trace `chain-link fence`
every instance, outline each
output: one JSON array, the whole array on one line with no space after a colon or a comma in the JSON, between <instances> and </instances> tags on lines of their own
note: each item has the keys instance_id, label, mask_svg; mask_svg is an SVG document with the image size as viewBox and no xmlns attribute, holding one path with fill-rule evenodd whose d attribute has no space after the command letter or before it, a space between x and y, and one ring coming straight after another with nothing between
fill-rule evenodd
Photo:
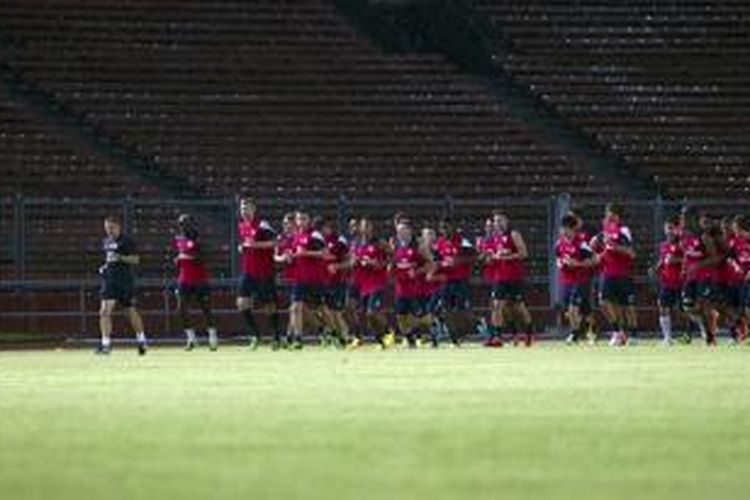
<instances>
[{"instance_id":1,"label":"chain-link fence","mask_svg":"<svg viewBox=\"0 0 750 500\"><path fill-rule=\"evenodd\" d=\"M233 278L238 274L237 226L239 206L238 199L190 200L88 199L28 198L0 198L0 331L44 329L44 324L61 325L56 319L68 317L67 332L91 329L97 306L97 270L101 262L102 221L106 215L115 215L123 220L126 231L137 241L142 259L139 274L143 290L142 303L148 305L147 313L158 318L165 331L170 329L171 309L169 287L175 275L171 245L179 213L190 213L198 222L208 263L215 278L220 311L232 313ZM417 228L436 227L442 218L450 218L471 240L483 234L485 222L495 208L504 211L524 237L530 250L529 269L529 301L538 310L552 311L557 301L556 271L553 254L560 218L571 209L583 216L589 233L598 232L606 201L574 198L563 195L554 198L481 200L440 198L416 199L357 200L344 198L310 199L279 198L257 200L262 217L267 219L279 230L284 213L302 209L312 214L334 216L345 233L350 218L366 216L373 219L384 235L392 234L392 216L399 211L407 214ZM654 304L654 287L647 277L647 268L654 262L664 220L688 207L690 215L706 212L717 218L750 212L750 200L698 200L687 203L656 200L623 201L625 223L631 228L637 253L636 281L639 285L639 306L650 310ZM486 291L477 278L477 307L486 306ZM689 224L697 218L691 215Z\"/></svg>"}]
</instances>

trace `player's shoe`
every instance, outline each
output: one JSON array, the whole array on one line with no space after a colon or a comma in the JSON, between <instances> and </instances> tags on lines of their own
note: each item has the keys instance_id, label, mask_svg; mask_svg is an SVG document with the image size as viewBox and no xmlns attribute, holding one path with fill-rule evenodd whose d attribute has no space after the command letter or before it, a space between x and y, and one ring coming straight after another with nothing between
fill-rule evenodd
<instances>
[{"instance_id":1,"label":"player's shoe","mask_svg":"<svg viewBox=\"0 0 750 500\"><path fill-rule=\"evenodd\" d=\"M257 350L257 349L259 345L259 339L257 335L252 335L249 337L248 348L251 350Z\"/></svg>"},{"instance_id":2,"label":"player's shoe","mask_svg":"<svg viewBox=\"0 0 750 500\"><path fill-rule=\"evenodd\" d=\"M503 342L500 336L498 335L492 335L484 344L484 346L490 348L499 348L503 346Z\"/></svg>"},{"instance_id":3,"label":"player's shoe","mask_svg":"<svg viewBox=\"0 0 750 500\"><path fill-rule=\"evenodd\" d=\"M566 344L571 345L572 345L578 342L578 338L576 334L572 333L570 333L566 338Z\"/></svg>"},{"instance_id":4,"label":"player's shoe","mask_svg":"<svg viewBox=\"0 0 750 500\"><path fill-rule=\"evenodd\" d=\"M147 352L147 346L146 342L138 342L137 349L138 355L140 356L144 356Z\"/></svg>"},{"instance_id":5,"label":"player's shoe","mask_svg":"<svg viewBox=\"0 0 750 500\"><path fill-rule=\"evenodd\" d=\"M192 340L188 340L185 345L184 350L187 351L193 351L197 346L197 345L196 341Z\"/></svg>"},{"instance_id":6,"label":"player's shoe","mask_svg":"<svg viewBox=\"0 0 750 500\"><path fill-rule=\"evenodd\" d=\"M390 348L394 346L396 342L396 335L393 329L389 329L383 336L382 344L384 349Z\"/></svg>"},{"instance_id":7,"label":"player's shoe","mask_svg":"<svg viewBox=\"0 0 750 500\"><path fill-rule=\"evenodd\" d=\"M535 341L534 335L531 333L529 333L525 335L524 340L524 346L528 348L532 347Z\"/></svg>"},{"instance_id":8,"label":"player's shoe","mask_svg":"<svg viewBox=\"0 0 750 500\"><path fill-rule=\"evenodd\" d=\"M290 344L290 349L295 350L302 350L303 348L303 344L301 338L297 337L295 337Z\"/></svg>"},{"instance_id":9,"label":"player's shoe","mask_svg":"<svg viewBox=\"0 0 750 500\"><path fill-rule=\"evenodd\" d=\"M96 349L95 348L94 354L99 355L109 355L111 352L111 346L104 346L103 344L99 344Z\"/></svg>"},{"instance_id":10,"label":"player's shoe","mask_svg":"<svg viewBox=\"0 0 750 500\"><path fill-rule=\"evenodd\" d=\"M354 350L361 346L362 342L358 337L354 336L354 338L353 336L347 345L346 344L346 349L349 350Z\"/></svg>"}]
</instances>

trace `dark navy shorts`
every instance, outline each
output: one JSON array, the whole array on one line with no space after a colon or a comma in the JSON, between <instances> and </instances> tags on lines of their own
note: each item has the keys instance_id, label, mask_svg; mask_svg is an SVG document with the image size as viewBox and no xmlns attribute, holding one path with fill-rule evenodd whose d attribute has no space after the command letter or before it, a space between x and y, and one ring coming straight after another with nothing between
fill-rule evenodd
<instances>
[{"instance_id":1,"label":"dark navy shorts","mask_svg":"<svg viewBox=\"0 0 750 500\"><path fill-rule=\"evenodd\" d=\"M409 315L417 317L422 317L425 313L425 301L423 298L415 297L398 297L395 302L395 314L401 316Z\"/></svg>"},{"instance_id":2,"label":"dark navy shorts","mask_svg":"<svg viewBox=\"0 0 750 500\"><path fill-rule=\"evenodd\" d=\"M683 304L686 309L692 308L696 303L698 301L706 301L710 302L716 299L716 287L714 283L709 281L689 281L683 289Z\"/></svg>"},{"instance_id":3,"label":"dark navy shorts","mask_svg":"<svg viewBox=\"0 0 750 500\"><path fill-rule=\"evenodd\" d=\"M262 304L275 303L277 299L276 283L273 277L262 279L255 278L244 273L240 278L238 288L238 296L244 298L252 298Z\"/></svg>"},{"instance_id":4,"label":"dark navy shorts","mask_svg":"<svg viewBox=\"0 0 750 500\"><path fill-rule=\"evenodd\" d=\"M347 296L347 289L345 284L327 285L323 290L323 303L332 310L336 311L340 311L345 308Z\"/></svg>"},{"instance_id":5,"label":"dark navy shorts","mask_svg":"<svg viewBox=\"0 0 750 500\"><path fill-rule=\"evenodd\" d=\"M193 299L202 300L211 296L211 287L207 284L178 284L174 293L181 299Z\"/></svg>"},{"instance_id":6,"label":"dark navy shorts","mask_svg":"<svg viewBox=\"0 0 750 500\"><path fill-rule=\"evenodd\" d=\"M492 299L497 301L524 302L524 286L522 281L509 281L507 282L497 282L492 285L491 294Z\"/></svg>"},{"instance_id":7,"label":"dark navy shorts","mask_svg":"<svg viewBox=\"0 0 750 500\"><path fill-rule=\"evenodd\" d=\"M600 298L601 302L608 302L615 305L622 306L630 306L635 305L636 300L635 291L635 287L632 279L623 277L604 277L602 281L600 292Z\"/></svg>"},{"instance_id":8,"label":"dark navy shorts","mask_svg":"<svg viewBox=\"0 0 750 500\"><path fill-rule=\"evenodd\" d=\"M562 303L566 308L577 307L583 315L587 315L592 312L591 293L591 286L589 281L587 283L571 285L564 285L562 288Z\"/></svg>"},{"instance_id":9,"label":"dark navy shorts","mask_svg":"<svg viewBox=\"0 0 750 500\"><path fill-rule=\"evenodd\" d=\"M127 308L133 307L136 295L136 289L134 280L103 279L101 289L101 301L115 301L120 307Z\"/></svg>"},{"instance_id":10,"label":"dark navy shorts","mask_svg":"<svg viewBox=\"0 0 750 500\"><path fill-rule=\"evenodd\" d=\"M295 283L291 289L291 302L303 302L307 304L316 305L320 303L321 297L321 287L313 284L305 284Z\"/></svg>"},{"instance_id":11,"label":"dark navy shorts","mask_svg":"<svg viewBox=\"0 0 750 500\"><path fill-rule=\"evenodd\" d=\"M384 301L384 295L382 291L378 291L365 295L360 295L359 300L359 307L363 312L370 313L374 313L378 312L382 309Z\"/></svg>"},{"instance_id":12,"label":"dark navy shorts","mask_svg":"<svg viewBox=\"0 0 750 500\"><path fill-rule=\"evenodd\" d=\"M682 300L682 290L678 288L672 288L661 286L659 291L658 298L658 306L662 308L676 308L680 307Z\"/></svg>"},{"instance_id":13,"label":"dark navy shorts","mask_svg":"<svg viewBox=\"0 0 750 500\"><path fill-rule=\"evenodd\" d=\"M441 306L447 310L456 311L467 311L471 309L470 292L469 282L466 280L462 280L458 281L450 281L445 284L441 290Z\"/></svg>"}]
</instances>

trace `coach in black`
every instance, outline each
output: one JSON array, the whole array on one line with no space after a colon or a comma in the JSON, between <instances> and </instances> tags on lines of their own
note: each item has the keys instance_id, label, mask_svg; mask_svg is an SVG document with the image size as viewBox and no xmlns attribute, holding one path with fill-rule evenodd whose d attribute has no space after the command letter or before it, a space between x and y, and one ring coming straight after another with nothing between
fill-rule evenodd
<instances>
[{"instance_id":1,"label":"coach in black","mask_svg":"<svg viewBox=\"0 0 750 500\"><path fill-rule=\"evenodd\" d=\"M140 259L136 252L135 242L129 237L123 234L121 222L116 217L110 216L104 220L104 229L106 236L103 242L103 250L105 257L105 263L99 270L102 281L100 317L101 343L97 350L98 354L109 354L111 349L112 313L118 305L126 311L133 329L136 334L139 355L144 355L146 351L146 338L143 326L143 321L134 304L136 290L135 283L134 267L140 263Z\"/></svg>"}]
</instances>

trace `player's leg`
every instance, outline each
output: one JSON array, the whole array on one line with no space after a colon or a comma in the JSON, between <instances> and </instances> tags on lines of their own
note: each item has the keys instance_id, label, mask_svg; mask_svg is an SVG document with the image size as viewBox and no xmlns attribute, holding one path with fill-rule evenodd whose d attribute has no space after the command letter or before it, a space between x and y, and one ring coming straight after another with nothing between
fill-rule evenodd
<instances>
[{"instance_id":1,"label":"player's leg","mask_svg":"<svg viewBox=\"0 0 750 500\"><path fill-rule=\"evenodd\" d=\"M100 345L97 350L97 353L104 354L108 354L111 350L111 337L113 328L112 315L116 305L116 301L113 299L103 298L101 301L99 315L99 321L101 337Z\"/></svg>"},{"instance_id":2,"label":"player's leg","mask_svg":"<svg viewBox=\"0 0 750 500\"><path fill-rule=\"evenodd\" d=\"M534 329L533 320L525 301L523 290L523 284L520 282L516 282L511 284L511 297L513 306L520 325L524 335L524 343L526 347L530 347L534 341Z\"/></svg>"},{"instance_id":3,"label":"player's leg","mask_svg":"<svg viewBox=\"0 0 750 500\"><path fill-rule=\"evenodd\" d=\"M657 302L659 314L659 323L664 345L669 345L672 343L673 335L672 331L673 327L672 321L673 317L673 310L676 306L677 294L674 290L670 290L663 287L660 290Z\"/></svg>"},{"instance_id":4,"label":"player's leg","mask_svg":"<svg viewBox=\"0 0 750 500\"><path fill-rule=\"evenodd\" d=\"M206 287L200 287L196 292L195 299L204 316L207 331L210 350L214 351L218 349L219 338L218 337L217 321L213 311L212 304L211 292L206 285Z\"/></svg>"},{"instance_id":5,"label":"player's leg","mask_svg":"<svg viewBox=\"0 0 750 500\"><path fill-rule=\"evenodd\" d=\"M138 352L141 355L145 355L147 348L147 342L142 317L136 308L132 303L132 301L126 301L126 303L121 304L126 311L130 323L133 331L135 333Z\"/></svg>"},{"instance_id":6,"label":"player's leg","mask_svg":"<svg viewBox=\"0 0 750 500\"><path fill-rule=\"evenodd\" d=\"M638 319L636 305L636 299L635 286L631 278L622 280L621 301L623 309L623 314L625 329L626 340L635 334L638 328Z\"/></svg>"},{"instance_id":7,"label":"player's leg","mask_svg":"<svg viewBox=\"0 0 750 500\"><path fill-rule=\"evenodd\" d=\"M256 348L259 340L259 331L253 310L254 303L254 299L258 293L259 286L254 278L248 275L242 275L239 283L237 300L236 304L237 308L243 319L247 329L249 341L249 345L252 349Z\"/></svg>"},{"instance_id":8,"label":"player's leg","mask_svg":"<svg viewBox=\"0 0 750 500\"><path fill-rule=\"evenodd\" d=\"M176 307L180 326L186 337L185 349L189 351L195 349L197 341L195 329L190 325L189 316L189 302L194 292L190 287L183 285L179 285L175 291Z\"/></svg>"}]
</instances>

